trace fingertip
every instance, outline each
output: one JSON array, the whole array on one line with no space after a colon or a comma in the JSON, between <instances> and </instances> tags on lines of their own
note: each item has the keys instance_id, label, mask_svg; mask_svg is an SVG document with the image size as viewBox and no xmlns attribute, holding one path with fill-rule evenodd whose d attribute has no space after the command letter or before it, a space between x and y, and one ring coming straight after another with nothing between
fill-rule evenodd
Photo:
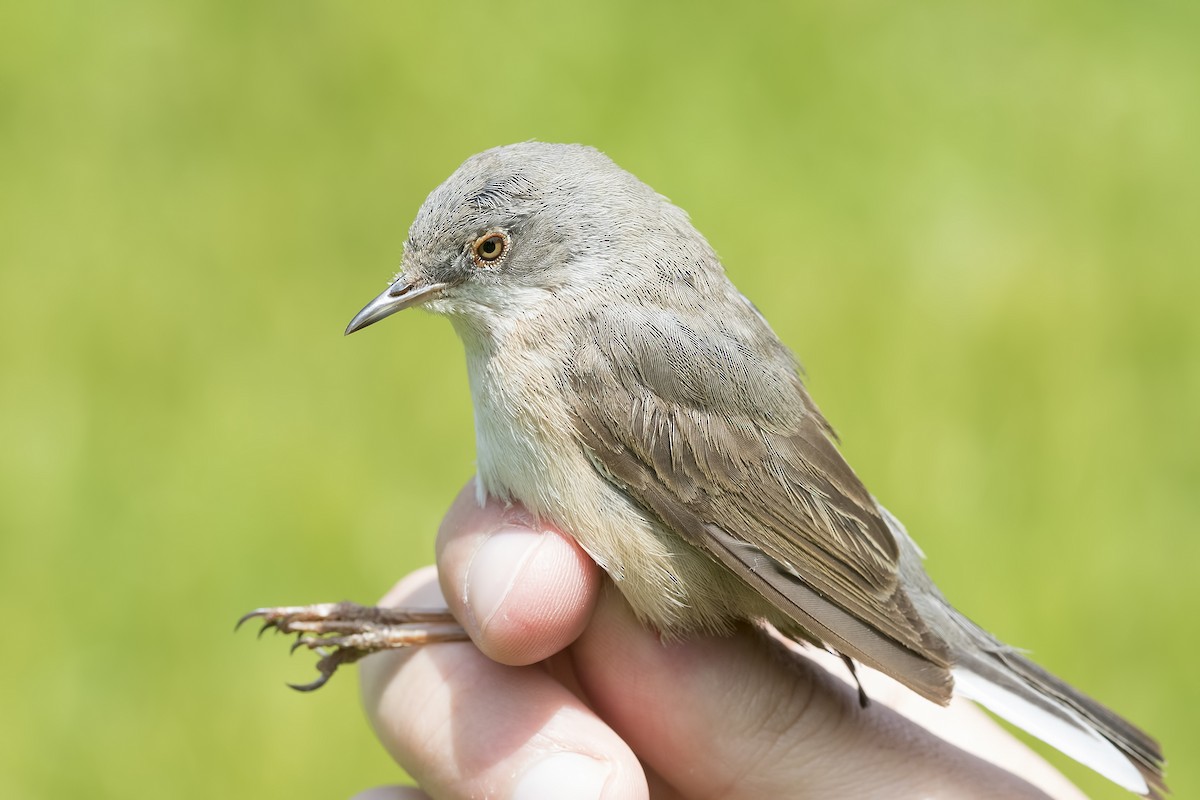
<instances>
[{"instance_id":1,"label":"fingertip","mask_svg":"<svg viewBox=\"0 0 1200 800\"><path fill-rule=\"evenodd\" d=\"M544 659L572 643L587 624L600 587L600 570L571 537L539 523L522 507L489 500L481 506L475 501L473 484L467 484L452 506L439 530L437 551L440 583L448 605L481 650L495 661L516 666L531 664Z\"/></svg>"},{"instance_id":2,"label":"fingertip","mask_svg":"<svg viewBox=\"0 0 1200 800\"><path fill-rule=\"evenodd\" d=\"M464 606L477 624L478 644L491 658L510 665L524 665L541 661L568 646L579 636L589 621L599 592L600 572L590 558L573 540L554 530L537 532L509 527L495 533L476 551L463 576Z\"/></svg>"},{"instance_id":3,"label":"fingertip","mask_svg":"<svg viewBox=\"0 0 1200 800\"><path fill-rule=\"evenodd\" d=\"M543 800L547 798L576 798L592 800L600 800L605 797L607 788L616 782L617 764L588 754L575 752L555 752L535 762L524 771L513 788L512 800Z\"/></svg>"},{"instance_id":4,"label":"fingertip","mask_svg":"<svg viewBox=\"0 0 1200 800\"><path fill-rule=\"evenodd\" d=\"M378 670L363 695L368 716L385 749L432 797L598 797L630 799L647 797L645 776L634 752L570 690L541 668L515 668L495 663L468 643L414 649L411 656L391 662L395 668ZM364 664L382 657L378 655L364 659Z\"/></svg>"}]
</instances>

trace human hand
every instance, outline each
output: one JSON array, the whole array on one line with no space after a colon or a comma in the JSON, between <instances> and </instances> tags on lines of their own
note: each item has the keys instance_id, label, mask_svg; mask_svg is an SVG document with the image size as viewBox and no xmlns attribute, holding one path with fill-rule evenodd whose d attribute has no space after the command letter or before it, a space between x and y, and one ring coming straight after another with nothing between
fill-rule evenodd
<instances>
[{"instance_id":1,"label":"human hand","mask_svg":"<svg viewBox=\"0 0 1200 800\"><path fill-rule=\"evenodd\" d=\"M857 668L872 703L863 710L841 661L813 648L800 648L749 626L730 637L703 636L669 644L638 623L618 593L571 537L535 524L529 514L493 501L480 509L472 481L455 500L438 535L438 572L430 567L407 576L385 597L380 605L449 606L471 636L474 643L446 643L374 655L361 662L362 699L383 745L422 788L382 787L359 794L356 800L474 797L551 798L939 798L1083 798L1062 776L966 700L941 709L866 667Z\"/></svg>"}]
</instances>

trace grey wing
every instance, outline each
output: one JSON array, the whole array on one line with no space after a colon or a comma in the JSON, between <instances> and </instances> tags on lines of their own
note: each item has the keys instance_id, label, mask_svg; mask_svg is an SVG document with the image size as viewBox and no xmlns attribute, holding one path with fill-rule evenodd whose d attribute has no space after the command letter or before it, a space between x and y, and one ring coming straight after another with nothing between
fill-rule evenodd
<instances>
[{"instance_id":1,"label":"grey wing","mask_svg":"<svg viewBox=\"0 0 1200 800\"><path fill-rule=\"evenodd\" d=\"M663 523L739 575L804 632L848 656L885 671L931 699L946 703L952 687L947 646L922 620L898 581L899 546L876 504L835 447L832 431L804 390L793 358L759 317L734 328L728 320L692 324L684 316L636 312L593 314L577 340L567 388L578 436L606 475Z\"/></svg>"}]
</instances>

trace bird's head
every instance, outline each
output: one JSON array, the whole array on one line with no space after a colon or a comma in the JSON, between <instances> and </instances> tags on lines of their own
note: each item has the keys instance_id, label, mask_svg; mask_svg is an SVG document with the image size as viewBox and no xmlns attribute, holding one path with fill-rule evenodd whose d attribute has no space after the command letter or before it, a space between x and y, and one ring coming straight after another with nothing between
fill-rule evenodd
<instances>
[{"instance_id":1,"label":"bird's head","mask_svg":"<svg viewBox=\"0 0 1200 800\"><path fill-rule=\"evenodd\" d=\"M712 251L687 220L686 215L599 151L585 146L529 142L495 148L471 157L425 199L410 229L400 270L387 289L360 311L345 330L348 335L403 309L419 305L474 328L491 328L498 322L540 312L551 301L590 303L612 292L624 294L657 265L685 263ZM674 252L655 252L671 241Z\"/></svg>"}]
</instances>

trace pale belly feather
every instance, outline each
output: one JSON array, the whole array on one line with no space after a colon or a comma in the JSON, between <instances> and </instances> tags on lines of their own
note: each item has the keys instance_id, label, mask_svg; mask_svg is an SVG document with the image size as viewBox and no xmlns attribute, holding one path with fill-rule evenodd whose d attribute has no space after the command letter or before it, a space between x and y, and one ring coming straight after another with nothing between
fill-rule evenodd
<instances>
[{"instance_id":1,"label":"pale belly feather","mask_svg":"<svg viewBox=\"0 0 1200 800\"><path fill-rule=\"evenodd\" d=\"M478 473L482 495L522 504L538 518L572 535L585 551L608 573L640 618L670 635L699 630L725 631L746 611L728 608L731 592L735 598L744 587L729 585L735 580L705 555L653 520L631 499L602 476L578 438L556 380L557 366L531 348L468 347L468 366L475 416ZM507 354L517 352L521 363L508 363Z\"/></svg>"}]
</instances>

